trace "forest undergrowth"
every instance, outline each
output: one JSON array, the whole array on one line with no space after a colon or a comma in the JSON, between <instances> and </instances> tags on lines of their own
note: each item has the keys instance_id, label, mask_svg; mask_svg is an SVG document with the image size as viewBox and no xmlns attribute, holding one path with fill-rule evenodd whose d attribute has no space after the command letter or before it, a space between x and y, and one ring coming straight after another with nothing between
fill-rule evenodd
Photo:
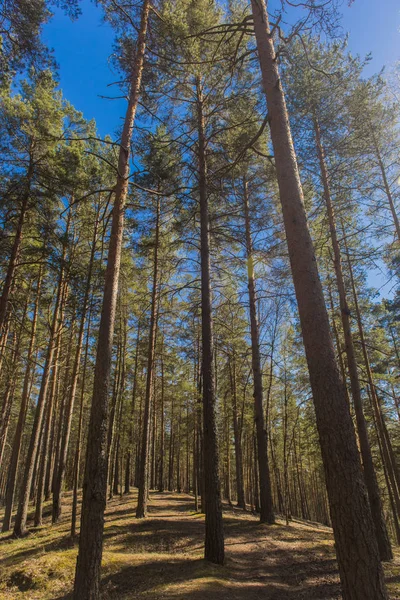
<instances>
[{"instance_id":1,"label":"forest undergrowth","mask_svg":"<svg viewBox=\"0 0 400 600\"><path fill-rule=\"evenodd\" d=\"M223 567L203 561L204 515L194 512L194 499L191 495L168 492L162 493L151 492L148 519L133 519L137 491L122 497L114 497L108 504L105 523L102 587L103 600L128 600L136 598L190 600L288 600L307 599L332 600L341 598L332 532L330 528L316 523L296 519L287 524L280 517L273 526L259 523L257 516L224 504L224 526L226 538L226 559ZM68 493L65 513L59 524L50 527L51 506L46 504L44 510L44 526L31 529L26 539L16 539L9 535L0 534L0 600L67 600L71 598L78 545L71 542L69 524L71 505ZM391 600L400 599L400 551L395 548L395 559L385 567L386 579Z\"/></svg>"}]
</instances>

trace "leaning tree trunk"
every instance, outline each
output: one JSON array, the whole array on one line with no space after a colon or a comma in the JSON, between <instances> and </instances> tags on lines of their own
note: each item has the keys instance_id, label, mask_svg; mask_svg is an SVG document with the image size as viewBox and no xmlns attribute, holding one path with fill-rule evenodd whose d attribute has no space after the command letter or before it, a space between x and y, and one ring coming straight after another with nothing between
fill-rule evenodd
<instances>
[{"instance_id":1,"label":"leaning tree trunk","mask_svg":"<svg viewBox=\"0 0 400 600\"><path fill-rule=\"evenodd\" d=\"M288 115L265 4L265 0L252 0L252 7L255 32L264 89L266 95L279 190L289 254L313 396L324 467L344 600L375 600L387 598L382 568L357 447L354 428L346 401L344 385L336 363L328 316L316 262L313 244L307 223L302 190L290 128Z\"/></svg>"},{"instance_id":2,"label":"leaning tree trunk","mask_svg":"<svg viewBox=\"0 0 400 600\"><path fill-rule=\"evenodd\" d=\"M107 452L108 414L108 398L117 296L124 224L124 213L129 181L130 160L130 145L141 84L146 41L147 26L151 0L143 0L142 13L135 60L132 73L129 100L122 134L118 164L118 173L113 210L101 319L99 329L97 351L94 375L94 383L89 428L82 506L81 531L74 587L74 600L97 600L100 596L100 573L103 543L104 513L106 502L108 457Z\"/></svg>"},{"instance_id":3,"label":"leaning tree trunk","mask_svg":"<svg viewBox=\"0 0 400 600\"><path fill-rule=\"evenodd\" d=\"M256 294L254 273L253 248L249 210L248 188L246 179L243 177L243 194L245 223L247 264L251 338L253 383L254 389L254 399L257 447L258 473L260 496L260 521L266 523L273 524L275 521L272 498L268 454L268 440L267 433L264 421L263 406L263 388L259 341L259 329L257 320L256 303Z\"/></svg>"},{"instance_id":4,"label":"leaning tree trunk","mask_svg":"<svg viewBox=\"0 0 400 600\"><path fill-rule=\"evenodd\" d=\"M354 348L350 319L350 314L342 269L340 248L337 236L335 215L331 197L328 174L326 166L324 150L322 143L319 124L316 116L314 116L314 128L318 157L323 185L324 195L327 209L330 234L334 257L334 268L339 296L341 316L345 343L345 347L352 394L353 399L365 481L379 550L381 560L387 561L393 558L392 549L385 522L378 484L376 476L363 408L363 403L358 373L358 368Z\"/></svg>"},{"instance_id":5,"label":"leaning tree trunk","mask_svg":"<svg viewBox=\"0 0 400 600\"><path fill-rule=\"evenodd\" d=\"M201 294L202 340L203 413L203 453L205 508L205 559L217 564L224 564L224 540L222 510L220 494L218 443L216 426L215 397L215 386L213 362L214 358L210 275L210 244L208 202L205 123L203 102L203 95L199 78L196 83L197 93L197 100L199 180L200 214Z\"/></svg>"},{"instance_id":6,"label":"leaning tree trunk","mask_svg":"<svg viewBox=\"0 0 400 600\"><path fill-rule=\"evenodd\" d=\"M136 518L140 519L147 516L147 510L149 486L149 481L150 417L152 397L153 394L154 360L156 341L157 313L158 313L158 287L159 283L158 271L159 269L158 260L160 237L160 198L158 195L157 200L154 253L151 307L147 362L146 387L143 423L140 466L139 467L138 502L136 512Z\"/></svg>"}]
</instances>

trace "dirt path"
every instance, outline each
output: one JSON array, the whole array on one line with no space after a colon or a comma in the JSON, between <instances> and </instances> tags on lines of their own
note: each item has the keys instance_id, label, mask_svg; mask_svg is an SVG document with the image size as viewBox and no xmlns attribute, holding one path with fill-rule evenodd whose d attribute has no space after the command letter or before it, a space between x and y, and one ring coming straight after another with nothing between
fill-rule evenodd
<instances>
[{"instance_id":1,"label":"dirt path","mask_svg":"<svg viewBox=\"0 0 400 600\"><path fill-rule=\"evenodd\" d=\"M253 515L227 507L224 514L226 545L226 563L223 567L207 564L202 560L204 527L204 516L194 513L193 499L189 495L172 493L152 493L148 519L137 521L134 517L136 493L112 500L107 509L103 566L103 600L130 600L141 598L148 600L300 600L332 600L341 598L331 530L316 524L294 521L288 526L280 521L274 526L261 525ZM70 599L77 548L69 546L68 539L69 512L66 512L63 522L55 528L47 525L23 540L11 540L0 535L0 581L0 599L65 600ZM400 562L399 557L386 569L392 600L399 600Z\"/></svg>"},{"instance_id":2,"label":"dirt path","mask_svg":"<svg viewBox=\"0 0 400 600\"><path fill-rule=\"evenodd\" d=\"M134 598L145 597L150 599L227 600L322 598L326 600L340 598L337 572L334 558L331 533L328 528L294 522L289 528L280 524L273 526L260 525L254 516L235 509L225 509L226 563L223 567L207 565L202 561L204 526L203 517L193 513L193 501L190 497L176 494L153 494L148 521L128 525L128 531L124 530L124 525L117 527L111 526L106 534L114 545L120 535L125 539L120 545L127 551L142 552L147 555L137 564L128 566L106 577L105 584L111 598ZM148 562L149 556L153 556L155 560Z\"/></svg>"}]
</instances>

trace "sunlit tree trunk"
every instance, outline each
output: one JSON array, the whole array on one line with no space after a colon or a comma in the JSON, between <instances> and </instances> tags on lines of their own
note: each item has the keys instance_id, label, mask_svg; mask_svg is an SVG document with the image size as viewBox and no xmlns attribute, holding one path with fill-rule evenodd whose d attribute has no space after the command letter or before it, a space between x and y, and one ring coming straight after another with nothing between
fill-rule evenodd
<instances>
[{"instance_id":1,"label":"sunlit tree trunk","mask_svg":"<svg viewBox=\"0 0 400 600\"><path fill-rule=\"evenodd\" d=\"M354 406L364 474L372 516L381 560L391 560L393 556L390 542L383 514L383 510L379 491L363 409L363 404L358 373L358 368L354 348L350 319L350 315L341 263L341 255L336 228L336 222L330 190L328 172L326 167L325 156L318 119L314 115L314 129L325 200L327 208L329 226L334 258L334 267L339 297L342 322L349 375Z\"/></svg>"},{"instance_id":2,"label":"sunlit tree trunk","mask_svg":"<svg viewBox=\"0 0 400 600\"><path fill-rule=\"evenodd\" d=\"M53 419L54 408L59 378L61 345L63 340L61 333L61 327L59 327L56 344L56 348L54 356L54 363L51 378L50 392L48 396L44 426L43 435L43 441L39 459L39 466L36 497L36 503L34 519L34 525L37 527L42 525L45 480L49 456L50 435ZM74 329L72 326L70 334L70 341L68 347L67 356L72 348L72 342L74 335ZM60 324L63 320L63 310L65 294L65 286L61 303L60 318ZM62 414L58 417L62 420Z\"/></svg>"},{"instance_id":3,"label":"sunlit tree trunk","mask_svg":"<svg viewBox=\"0 0 400 600\"><path fill-rule=\"evenodd\" d=\"M134 437L135 427L134 429L137 388L137 387L139 352L140 336L140 322L139 320L137 327L136 345L134 367L132 393L131 400L130 417L128 433L128 444L126 457L125 476L125 482L124 493L129 494L132 474L132 459L134 443Z\"/></svg>"},{"instance_id":4,"label":"sunlit tree trunk","mask_svg":"<svg viewBox=\"0 0 400 600\"><path fill-rule=\"evenodd\" d=\"M81 318L79 328L77 343L72 371L71 382L65 412L64 425L61 439L60 458L54 480L53 493L52 520L53 523L57 522L61 516L62 510L62 490L64 482L65 473L70 437L73 412L78 382L79 371L88 305L96 246L97 233L98 227L98 216L97 214L94 228L91 251L81 312Z\"/></svg>"},{"instance_id":5,"label":"sunlit tree trunk","mask_svg":"<svg viewBox=\"0 0 400 600\"><path fill-rule=\"evenodd\" d=\"M150 1L143 0L141 19L134 65L132 71L129 100L122 133L118 164L118 175L114 193L115 194L101 317L98 335L97 351L94 375L94 384L90 417L83 494L80 539L75 578L74 600L97 600L100 596L100 573L103 543L104 513L106 502L108 457L107 452L108 410L108 397L116 306L124 225L124 213L129 181L130 161L130 146L141 85Z\"/></svg>"},{"instance_id":6,"label":"sunlit tree trunk","mask_svg":"<svg viewBox=\"0 0 400 600\"><path fill-rule=\"evenodd\" d=\"M233 426L234 434L235 453L236 473L237 502L237 506L245 510L246 508L244 489L243 457L242 446L242 425L238 413L236 371L236 356L233 354L230 359L229 367L230 373L232 401Z\"/></svg>"},{"instance_id":7,"label":"sunlit tree trunk","mask_svg":"<svg viewBox=\"0 0 400 600\"><path fill-rule=\"evenodd\" d=\"M2 344L5 337L5 326L8 307L8 303L17 265L21 244L24 224L28 210L29 200L34 168L33 161L31 157L28 167L26 189L23 196L18 220L13 244L5 278L3 285L2 293L0 297L0 340Z\"/></svg>"},{"instance_id":8,"label":"sunlit tree trunk","mask_svg":"<svg viewBox=\"0 0 400 600\"><path fill-rule=\"evenodd\" d=\"M64 246L58 283L58 288L51 326L49 334L49 343L41 381L39 395L35 411L35 416L27 456L25 462L25 469L20 492L20 498L14 526L14 534L19 537L25 533L31 487L34 480L34 472L39 449L39 444L45 412L50 381L50 373L54 360L59 324L63 287L64 289L64 267L66 252L66 244ZM67 231L68 229L70 216L68 219Z\"/></svg>"},{"instance_id":9,"label":"sunlit tree trunk","mask_svg":"<svg viewBox=\"0 0 400 600\"><path fill-rule=\"evenodd\" d=\"M205 509L205 559L218 564L223 564L224 558L224 539L220 490L218 444L217 438L215 404L214 354L213 341L210 266L210 246L208 200L205 125L203 98L201 82L198 78L196 83L197 101L197 111L199 178L200 211L201 281L202 342L203 412L203 446Z\"/></svg>"},{"instance_id":10,"label":"sunlit tree trunk","mask_svg":"<svg viewBox=\"0 0 400 600\"><path fill-rule=\"evenodd\" d=\"M268 456L268 444L267 431L265 426L263 408L263 388L259 341L259 330L257 318L256 303L256 294L254 272L253 247L249 209L248 187L246 178L243 178L243 196L245 224L248 285L250 318L252 361L252 370L253 374L255 418L257 443L258 477L259 481L260 497L260 521L271 524L275 521L272 498Z\"/></svg>"},{"instance_id":11,"label":"sunlit tree trunk","mask_svg":"<svg viewBox=\"0 0 400 600\"><path fill-rule=\"evenodd\" d=\"M346 400L344 385L336 363L328 316L316 262L313 244L307 223L302 190L289 123L284 94L278 68L265 0L251 0L255 34L264 89L266 96L279 190L289 254L313 396L324 467L344 600L379 600L387 598L377 543L357 447L354 429Z\"/></svg>"},{"instance_id":12,"label":"sunlit tree trunk","mask_svg":"<svg viewBox=\"0 0 400 600\"><path fill-rule=\"evenodd\" d=\"M19 459L20 458L22 438L26 418L27 410L30 394L30 388L32 373L34 373L33 360L40 296L43 272L42 266L40 268L37 283L36 292L36 296L31 325L30 338L28 350L26 358L26 366L23 384L21 401L17 423L14 437L7 478L7 483L5 499L5 511L2 529L3 532L9 531L11 526L11 521Z\"/></svg>"},{"instance_id":13,"label":"sunlit tree trunk","mask_svg":"<svg viewBox=\"0 0 400 600\"><path fill-rule=\"evenodd\" d=\"M91 313L92 307L90 306L88 315L84 357L82 371L82 378L80 396L80 402L78 422L78 427L76 444L74 456L73 485L72 511L71 518L71 531L70 535L72 540L74 540L76 536L76 527L78 498L78 490L80 474L80 465L82 449L82 435L84 411L85 382L86 378L89 349L90 337Z\"/></svg>"},{"instance_id":14,"label":"sunlit tree trunk","mask_svg":"<svg viewBox=\"0 0 400 600\"><path fill-rule=\"evenodd\" d=\"M136 512L136 518L144 518L147 514L147 509L149 486L149 478L150 422L150 417L153 387L154 369L154 361L156 341L156 337L159 277L159 254L160 232L160 198L158 195L157 199L156 216L155 237L153 267L152 294L151 305L150 324L148 348L147 363L146 392L144 410L139 480L138 502Z\"/></svg>"}]
</instances>

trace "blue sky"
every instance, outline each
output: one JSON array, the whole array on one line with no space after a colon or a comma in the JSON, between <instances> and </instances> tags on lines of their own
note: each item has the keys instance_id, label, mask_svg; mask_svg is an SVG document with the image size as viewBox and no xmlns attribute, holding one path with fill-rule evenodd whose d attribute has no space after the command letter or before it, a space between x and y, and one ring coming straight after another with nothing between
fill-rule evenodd
<instances>
[{"instance_id":1,"label":"blue sky","mask_svg":"<svg viewBox=\"0 0 400 600\"><path fill-rule=\"evenodd\" d=\"M101 9L89 0L81 0L82 16L74 23L59 10L55 10L54 18L44 27L44 39L49 46L54 49L54 54L59 66L60 85L66 98L89 119L95 118L101 135L114 132L119 125L124 112L124 102L120 100L106 100L99 97L113 95L115 88L106 87L117 79L110 66L109 59L112 53L114 34L109 25L102 22ZM390 65L400 58L400 0L355 0L348 8L346 0L343 4L343 29L349 32L349 47L352 52L362 55L372 52L373 59L368 69L368 74L378 71L385 65Z\"/></svg>"},{"instance_id":2,"label":"blue sky","mask_svg":"<svg viewBox=\"0 0 400 600\"><path fill-rule=\"evenodd\" d=\"M107 86L119 78L112 70L109 59L113 50L114 33L108 24L102 22L102 10L89 0L81 0L82 15L74 23L59 10L55 10L54 18L44 27L44 40L52 48L59 67L60 86L66 98L89 119L95 118L100 135L113 134L119 126L125 111L125 102L121 100L107 100L100 97L118 94L117 88ZM388 68L400 59L400 0L356 0L349 6L343 1L343 29L349 33L349 48L352 53L364 56L371 52L373 58L367 69L367 75L380 71L385 64ZM376 270L369 273L369 284L379 289L383 295L391 295L391 285L385 285L386 275Z\"/></svg>"}]
</instances>

